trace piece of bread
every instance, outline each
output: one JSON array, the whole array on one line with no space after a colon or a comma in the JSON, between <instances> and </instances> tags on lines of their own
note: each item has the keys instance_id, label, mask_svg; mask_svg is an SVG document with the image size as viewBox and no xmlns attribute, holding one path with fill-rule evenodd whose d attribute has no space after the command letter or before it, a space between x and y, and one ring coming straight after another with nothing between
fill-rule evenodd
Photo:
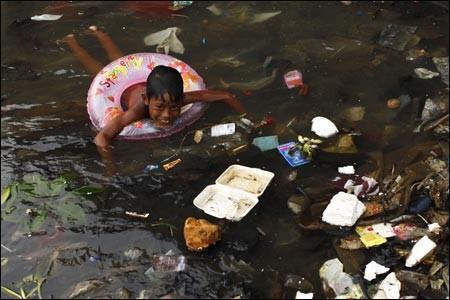
<instances>
[{"instance_id":1,"label":"piece of bread","mask_svg":"<svg viewBox=\"0 0 450 300\"><path fill-rule=\"evenodd\" d=\"M190 217L186 219L184 227L184 236L186 243L187 248L192 251L200 251L205 249L216 242L216 241L220 240L221 236L218 225L213 224L203 219L197 219Z\"/></svg>"}]
</instances>

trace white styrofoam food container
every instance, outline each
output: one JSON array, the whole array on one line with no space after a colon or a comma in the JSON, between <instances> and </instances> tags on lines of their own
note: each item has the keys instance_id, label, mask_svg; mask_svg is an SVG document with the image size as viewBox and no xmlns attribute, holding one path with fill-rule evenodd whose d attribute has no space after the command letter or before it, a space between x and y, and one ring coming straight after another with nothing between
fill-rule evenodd
<instances>
[{"instance_id":1,"label":"white styrofoam food container","mask_svg":"<svg viewBox=\"0 0 450 300\"><path fill-rule=\"evenodd\" d=\"M274 176L274 173L257 168L253 168L247 167L240 165L231 165L222 173L216 181L216 185L217 184L233 187L238 189L243 190L254 195L258 197L263 194L264 191Z\"/></svg>"},{"instance_id":2,"label":"white styrofoam food container","mask_svg":"<svg viewBox=\"0 0 450 300\"><path fill-rule=\"evenodd\" d=\"M240 190L216 184L207 186L194 200L194 205L208 214L218 218L225 218L234 221L240 221L258 202L258 198L251 194Z\"/></svg>"},{"instance_id":3,"label":"white styrofoam food container","mask_svg":"<svg viewBox=\"0 0 450 300\"><path fill-rule=\"evenodd\" d=\"M258 198L264 191L274 176L274 173L255 168L251 168L239 165L232 165L223 172L216 181L216 184L207 186L193 201L194 205L208 214L218 218L225 218L234 221L239 221L259 202Z\"/></svg>"}]
</instances>

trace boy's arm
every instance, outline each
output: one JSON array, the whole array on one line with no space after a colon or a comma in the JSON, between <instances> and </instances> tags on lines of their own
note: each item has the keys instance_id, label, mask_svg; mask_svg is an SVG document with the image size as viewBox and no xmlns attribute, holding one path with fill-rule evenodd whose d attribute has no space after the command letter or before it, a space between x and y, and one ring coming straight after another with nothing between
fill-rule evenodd
<instances>
[{"instance_id":1,"label":"boy's arm","mask_svg":"<svg viewBox=\"0 0 450 300\"><path fill-rule=\"evenodd\" d=\"M235 111L240 114L245 113L245 109L241 102L237 100L235 96L230 93L224 91L210 90L201 90L199 91L185 92L183 103L186 104L194 102L211 102L222 101L231 107Z\"/></svg>"},{"instance_id":2,"label":"boy's arm","mask_svg":"<svg viewBox=\"0 0 450 300\"><path fill-rule=\"evenodd\" d=\"M106 147L111 144L111 140L121 132L123 128L135 121L145 118L144 117L143 109L139 109L136 107L132 107L127 111L111 120L97 135L94 140L97 146L102 147Z\"/></svg>"},{"instance_id":3,"label":"boy's arm","mask_svg":"<svg viewBox=\"0 0 450 300\"><path fill-rule=\"evenodd\" d=\"M113 138L119 134L124 127L133 122L139 120L143 118L142 113L132 108L131 109L111 120L97 135L94 140L95 144L97 145L97 149L101 157L103 162L106 166L106 171L108 176L110 177L116 174L116 167L113 159L110 145Z\"/></svg>"}]
</instances>

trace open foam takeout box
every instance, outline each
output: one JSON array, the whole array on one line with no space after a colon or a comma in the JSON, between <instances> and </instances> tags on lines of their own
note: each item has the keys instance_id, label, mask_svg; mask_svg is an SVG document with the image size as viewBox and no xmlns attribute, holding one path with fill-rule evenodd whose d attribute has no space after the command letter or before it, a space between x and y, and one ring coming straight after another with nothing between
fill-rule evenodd
<instances>
[{"instance_id":1,"label":"open foam takeout box","mask_svg":"<svg viewBox=\"0 0 450 300\"><path fill-rule=\"evenodd\" d=\"M208 214L218 218L225 218L234 221L239 221L259 202L258 198L265 190L274 176L274 173L256 168L252 168L239 165L230 165L219 177L214 185L208 185L193 201L194 205Z\"/></svg>"}]
</instances>

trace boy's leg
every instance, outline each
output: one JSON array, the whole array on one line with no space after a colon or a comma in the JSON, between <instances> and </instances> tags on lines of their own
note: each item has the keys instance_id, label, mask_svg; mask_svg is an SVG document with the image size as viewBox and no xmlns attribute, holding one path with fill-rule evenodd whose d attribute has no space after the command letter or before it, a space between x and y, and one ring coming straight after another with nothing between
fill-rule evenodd
<instances>
[{"instance_id":1,"label":"boy's leg","mask_svg":"<svg viewBox=\"0 0 450 300\"><path fill-rule=\"evenodd\" d=\"M112 61L124 56L120 49L117 46L107 34L103 32L98 30L96 26L90 26L89 29L94 36L96 36L100 43L107 53L108 57Z\"/></svg>"},{"instance_id":2,"label":"boy's leg","mask_svg":"<svg viewBox=\"0 0 450 300\"><path fill-rule=\"evenodd\" d=\"M79 60L89 72L95 76L103 67L100 63L96 60L85 50L79 45L75 38L73 34L69 34L61 41L63 41L69 46L75 57L77 57Z\"/></svg>"}]
</instances>

